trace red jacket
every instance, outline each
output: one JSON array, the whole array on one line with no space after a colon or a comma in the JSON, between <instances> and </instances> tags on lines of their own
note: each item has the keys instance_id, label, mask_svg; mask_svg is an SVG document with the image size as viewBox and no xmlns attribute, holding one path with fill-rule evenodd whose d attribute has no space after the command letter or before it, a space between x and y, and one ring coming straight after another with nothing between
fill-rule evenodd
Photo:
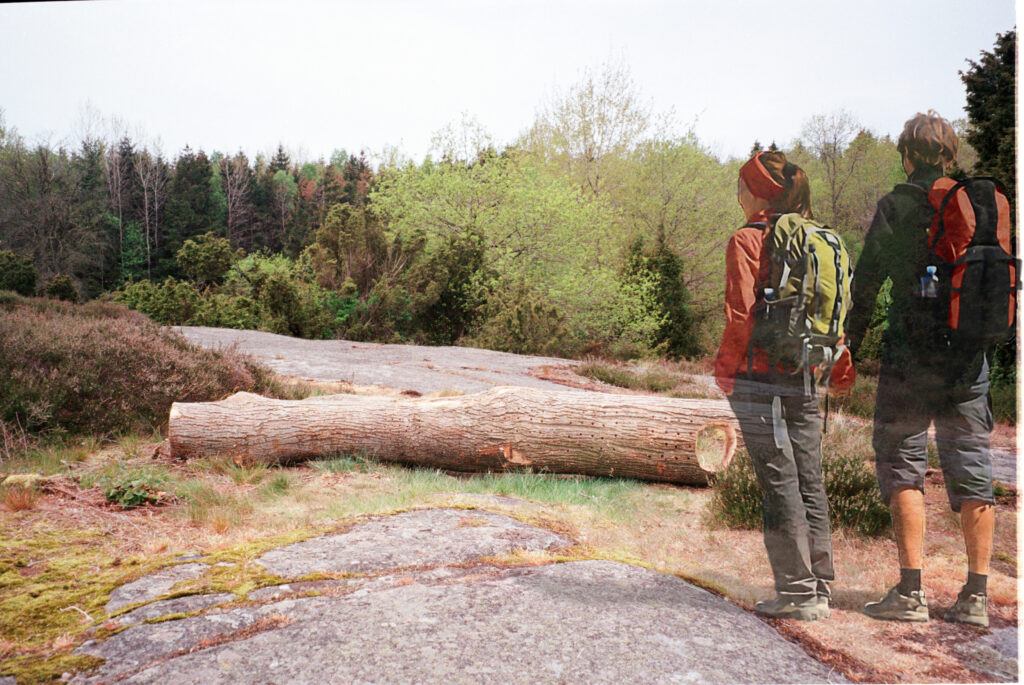
<instances>
[{"instance_id":1,"label":"red jacket","mask_svg":"<svg viewBox=\"0 0 1024 685\"><path fill-rule=\"evenodd\" d=\"M731 394L736 376L746 375L748 368L748 351L754 324L752 311L757 300L761 284L768 281L770 264L764 249L765 230L754 227L744 227L735 232L728 243L726 254L725 326L715 363L715 375L719 386L726 394ZM830 386L841 390L852 386L855 376L850 351L845 349L830 374ZM765 373L771 369L771 363L763 350L754 347L752 372ZM766 210L750 218L751 223L769 221L771 212Z\"/></svg>"}]
</instances>

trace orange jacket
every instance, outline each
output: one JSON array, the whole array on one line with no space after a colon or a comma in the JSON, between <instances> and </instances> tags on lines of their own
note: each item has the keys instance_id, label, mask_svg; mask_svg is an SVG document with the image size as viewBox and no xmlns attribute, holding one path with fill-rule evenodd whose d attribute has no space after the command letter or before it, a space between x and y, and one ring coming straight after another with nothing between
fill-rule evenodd
<instances>
[{"instance_id":1,"label":"orange jacket","mask_svg":"<svg viewBox=\"0 0 1024 685\"><path fill-rule=\"evenodd\" d=\"M765 230L755 227L744 227L736 231L730 239L726 251L725 327L715 362L715 374L718 385L726 394L731 394L736 376L746 375L748 368L748 351L754 324L752 312L760 291L760 284L768 282L770 263L764 249ZM830 386L841 390L853 385L855 374L849 350L845 349L830 373ZM753 353L752 372L765 373L771 369L771 363L763 350L755 347ZM750 223L770 221L770 214L767 210L751 217Z\"/></svg>"}]
</instances>

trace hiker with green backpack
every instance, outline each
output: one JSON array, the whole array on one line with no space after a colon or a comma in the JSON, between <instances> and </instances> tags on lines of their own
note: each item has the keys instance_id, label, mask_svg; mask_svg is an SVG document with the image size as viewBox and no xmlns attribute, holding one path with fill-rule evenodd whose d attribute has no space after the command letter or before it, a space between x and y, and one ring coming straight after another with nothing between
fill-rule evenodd
<instances>
[{"instance_id":1,"label":"hiker with green backpack","mask_svg":"<svg viewBox=\"0 0 1024 685\"><path fill-rule=\"evenodd\" d=\"M936 441L950 507L960 515L968 559L967 580L953 605L944 613L945 620L987 626L987 575L994 534L995 517L989 441L993 418L988 398L990 347L1014 334L1019 264L1012 254L1009 201L995 179L969 179L959 182L943 175L956 158L958 139L949 123L932 110L907 121L897 144L908 179L880 200L857 267L848 338L853 353L863 341L875 309L877 294L886 278L891 279L891 303L887 310L873 431L877 475L882 496L892 512L900 566L900 580L881 601L866 604L864 614L879 620L928 621L929 611L921 577L925 520L924 492L928 427L934 422Z\"/></svg>"},{"instance_id":2,"label":"hiker with green backpack","mask_svg":"<svg viewBox=\"0 0 1024 685\"><path fill-rule=\"evenodd\" d=\"M776 598L756 603L755 611L765 616L809 620L827 618L834 570L828 508L821 468L822 418L818 403L819 386L839 390L851 387L854 379L851 357L844 345L844 322L851 295L851 264L846 248L836 233L811 219L810 192L806 174L778 151L756 153L740 170L737 198L748 222L731 236L726 252L726 325L715 363L715 379L728 397L738 420L762 493L764 540L774 578Z\"/></svg>"}]
</instances>

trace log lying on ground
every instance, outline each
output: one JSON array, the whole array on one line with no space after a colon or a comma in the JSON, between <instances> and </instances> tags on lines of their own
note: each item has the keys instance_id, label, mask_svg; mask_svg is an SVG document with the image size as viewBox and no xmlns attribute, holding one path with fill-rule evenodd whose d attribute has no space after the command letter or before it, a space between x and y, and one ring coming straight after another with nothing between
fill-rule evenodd
<instances>
[{"instance_id":1,"label":"log lying on ground","mask_svg":"<svg viewBox=\"0 0 1024 685\"><path fill-rule=\"evenodd\" d=\"M331 454L364 455L380 460L448 470L478 472L526 469L542 472L624 477L684 484L707 485L709 476L727 467L738 444L738 430L727 401L544 390L520 387L499 387L482 393L450 397L410 399L378 396L332 395L298 401L276 400L242 392L215 403L175 403L170 411L169 438L171 455L180 459L221 453L247 464L289 463Z\"/></svg>"}]
</instances>

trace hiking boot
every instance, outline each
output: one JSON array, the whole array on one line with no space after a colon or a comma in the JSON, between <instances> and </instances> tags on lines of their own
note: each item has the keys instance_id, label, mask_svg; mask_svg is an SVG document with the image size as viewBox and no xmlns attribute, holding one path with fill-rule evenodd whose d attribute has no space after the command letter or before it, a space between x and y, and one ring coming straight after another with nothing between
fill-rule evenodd
<instances>
[{"instance_id":1,"label":"hiking boot","mask_svg":"<svg viewBox=\"0 0 1024 685\"><path fill-rule=\"evenodd\" d=\"M819 595L817 598L817 606L821 618L830 618L830 598L827 596Z\"/></svg>"},{"instance_id":2,"label":"hiking boot","mask_svg":"<svg viewBox=\"0 0 1024 685\"><path fill-rule=\"evenodd\" d=\"M866 604L863 610L864 614L872 618L880 620L887 620L921 622L925 622L929 620L927 604L924 590L912 591L909 596L899 594L898 586L892 588L881 601Z\"/></svg>"},{"instance_id":3,"label":"hiking boot","mask_svg":"<svg viewBox=\"0 0 1024 685\"><path fill-rule=\"evenodd\" d=\"M816 597L802 600L778 596L774 600L755 603L755 613L764 616L774 618L788 618L796 620L811 621L828 616L827 599L824 608Z\"/></svg>"},{"instance_id":4,"label":"hiking boot","mask_svg":"<svg viewBox=\"0 0 1024 685\"><path fill-rule=\"evenodd\" d=\"M962 590L953 606L945 612L944 619L949 622L956 622L988 627L989 623L987 612L987 596L983 594L975 594L965 595Z\"/></svg>"}]
</instances>

